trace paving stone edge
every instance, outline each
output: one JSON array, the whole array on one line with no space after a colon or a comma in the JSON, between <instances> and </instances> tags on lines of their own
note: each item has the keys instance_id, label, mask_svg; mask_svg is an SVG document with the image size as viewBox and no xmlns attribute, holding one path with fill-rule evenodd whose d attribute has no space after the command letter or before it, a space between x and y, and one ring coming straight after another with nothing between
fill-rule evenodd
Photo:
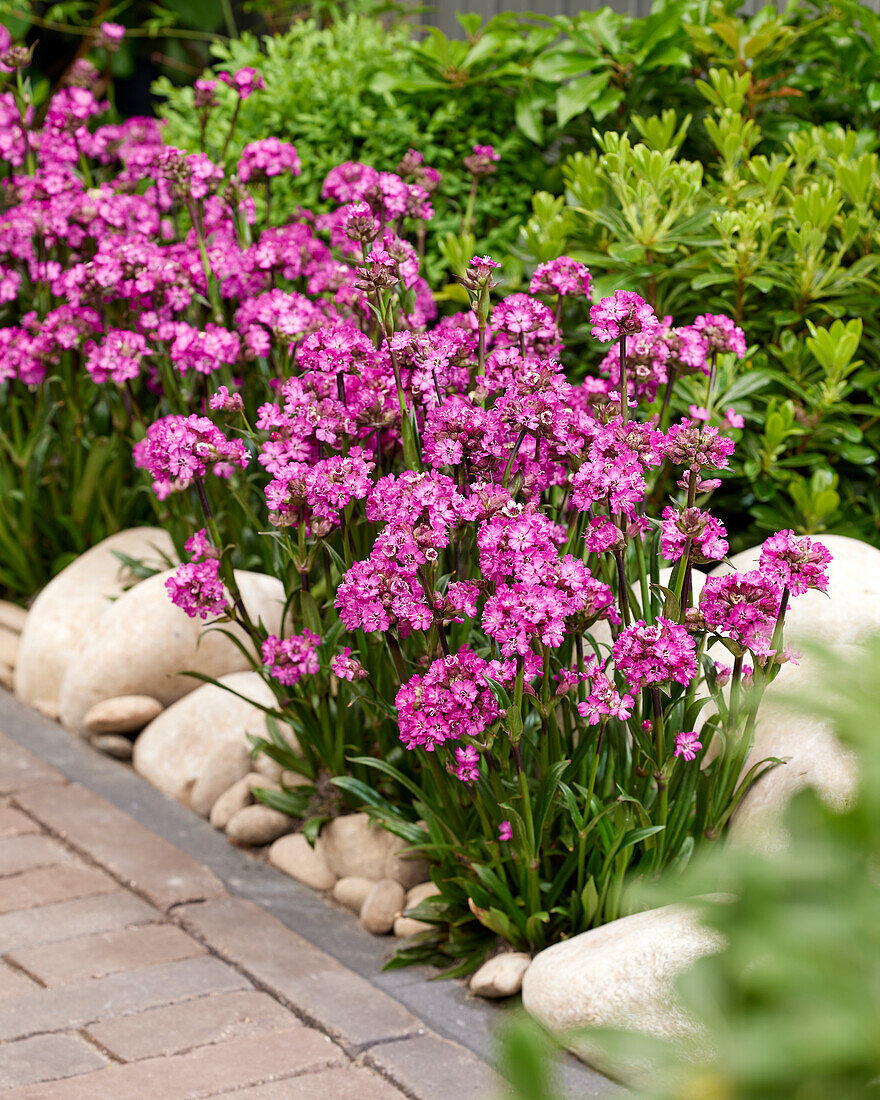
<instances>
[{"instance_id":1,"label":"paving stone edge","mask_svg":"<svg viewBox=\"0 0 880 1100\"><path fill-rule=\"evenodd\" d=\"M405 1007L440 1038L460 1045L487 1064L493 1063L495 1048L494 1033L505 1007L470 998L461 983L429 980L436 974L427 967L413 967L390 971L381 970L393 952L393 940L375 937L361 929L353 915L327 903L321 895L236 848L202 818L154 788L131 769L107 757L17 699L9 692L0 688L0 732L62 773L66 778L99 795L144 826L205 866L223 883L230 894L259 905L287 927ZM562 1067L562 1085L566 1096L580 1100L620 1096L618 1085L569 1056ZM367 1051L365 1057L371 1065L377 1060ZM382 1046L386 1051L404 1038Z\"/></svg>"}]
</instances>

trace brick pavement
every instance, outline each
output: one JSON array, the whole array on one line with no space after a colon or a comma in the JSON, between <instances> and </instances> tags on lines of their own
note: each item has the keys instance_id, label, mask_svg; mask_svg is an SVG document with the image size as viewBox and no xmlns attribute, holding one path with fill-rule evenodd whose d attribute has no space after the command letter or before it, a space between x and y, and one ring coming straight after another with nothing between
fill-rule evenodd
<instances>
[{"instance_id":1,"label":"brick pavement","mask_svg":"<svg viewBox=\"0 0 880 1100\"><path fill-rule=\"evenodd\" d=\"M489 1100L498 1095L496 1080L470 1051L435 1034L401 1004L281 924L259 906L231 895L210 870L0 733L0 1093L12 1100L161 1100L221 1096L263 1100Z\"/></svg>"}]
</instances>

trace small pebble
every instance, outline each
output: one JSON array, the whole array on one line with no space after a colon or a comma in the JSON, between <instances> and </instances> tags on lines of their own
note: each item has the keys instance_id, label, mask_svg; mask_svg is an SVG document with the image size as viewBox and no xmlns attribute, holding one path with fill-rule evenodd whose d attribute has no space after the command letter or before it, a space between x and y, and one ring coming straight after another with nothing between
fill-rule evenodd
<instances>
[{"instance_id":1,"label":"small pebble","mask_svg":"<svg viewBox=\"0 0 880 1100\"><path fill-rule=\"evenodd\" d=\"M391 932L396 918L405 900L405 891L397 881L392 879L383 879L376 883L365 900L360 913L360 922L365 929L375 934L383 935Z\"/></svg>"},{"instance_id":2,"label":"small pebble","mask_svg":"<svg viewBox=\"0 0 880 1100\"><path fill-rule=\"evenodd\" d=\"M319 849L312 848L303 833L294 833L280 838L274 842L269 850L269 860L271 864L291 877L316 890L325 891L334 887L335 875L328 869Z\"/></svg>"},{"instance_id":3,"label":"small pebble","mask_svg":"<svg viewBox=\"0 0 880 1100\"><path fill-rule=\"evenodd\" d=\"M241 809L231 817L226 827L226 834L232 842L249 846L262 846L271 843L291 829L293 822L288 815L260 803L256 803Z\"/></svg>"},{"instance_id":4,"label":"small pebble","mask_svg":"<svg viewBox=\"0 0 880 1100\"><path fill-rule=\"evenodd\" d=\"M97 750L116 759L123 761L131 761L133 745L130 739L118 734L99 734L90 738L90 744Z\"/></svg>"}]
</instances>

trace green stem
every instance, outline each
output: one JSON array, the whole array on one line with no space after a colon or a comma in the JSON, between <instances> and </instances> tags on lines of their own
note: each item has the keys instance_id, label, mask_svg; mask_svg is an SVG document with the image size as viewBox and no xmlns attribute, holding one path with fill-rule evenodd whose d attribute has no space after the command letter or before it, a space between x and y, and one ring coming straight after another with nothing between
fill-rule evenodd
<instances>
[{"instance_id":1,"label":"green stem","mask_svg":"<svg viewBox=\"0 0 880 1100\"><path fill-rule=\"evenodd\" d=\"M509 480L515 458L527 432L527 428L522 428L512 450L504 470L502 480L502 486L506 488Z\"/></svg>"}]
</instances>

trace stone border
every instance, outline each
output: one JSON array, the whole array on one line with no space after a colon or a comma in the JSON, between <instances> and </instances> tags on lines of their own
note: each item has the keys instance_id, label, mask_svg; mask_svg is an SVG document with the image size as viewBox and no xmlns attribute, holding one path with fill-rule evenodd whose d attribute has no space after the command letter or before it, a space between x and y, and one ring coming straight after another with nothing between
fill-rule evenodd
<instances>
[{"instance_id":1,"label":"stone border","mask_svg":"<svg viewBox=\"0 0 880 1100\"><path fill-rule=\"evenodd\" d=\"M469 997L461 984L453 981L430 981L431 969L418 966L383 972L382 967L389 957L388 940L365 933L351 913L330 906L321 895L235 847L203 819L151 786L130 768L99 753L90 746L0 688L0 732L88 790L100 796L205 867L237 898L211 900L209 888L205 902L188 904L161 898L180 915L183 924L198 935L203 922L217 918L222 929L224 906L244 909L250 901L303 939L308 947L318 949L395 1001L436 1034L411 1034L403 1041L372 1044L368 1038L351 1036L349 1041L362 1049L364 1060L402 1085L405 1081L416 1096L427 1086L438 1100L458 1100L435 1090L449 1085L457 1045L487 1064L494 1058L493 1026L503 1008ZM561 1083L566 1095L581 1100L610 1097L620 1092L614 1083L568 1055L561 1062ZM258 975L272 964L260 950L263 935L234 937L230 931L230 952L241 966ZM328 1016L345 1016L341 988L334 1004L332 995L319 1009L318 1025L338 1033L350 1029L333 1025ZM264 916L250 907L251 927ZM335 968L321 976L330 978Z\"/></svg>"}]
</instances>

